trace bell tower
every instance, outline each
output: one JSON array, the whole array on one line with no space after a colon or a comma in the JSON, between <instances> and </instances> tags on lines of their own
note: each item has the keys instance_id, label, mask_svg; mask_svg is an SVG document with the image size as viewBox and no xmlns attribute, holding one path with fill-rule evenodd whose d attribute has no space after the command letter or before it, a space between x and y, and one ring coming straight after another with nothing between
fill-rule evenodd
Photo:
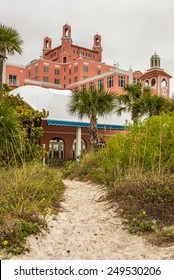
<instances>
[{"instance_id":1,"label":"bell tower","mask_svg":"<svg viewBox=\"0 0 174 280\"><path fill-rule=\"evenodd\" d=\"M66 23L63 27L63 31L61 41L62 39L62 45L63 43L63 42L67 42L72 43L71 34L71 26L67 24Z\"/></svg>"},{"instance_id":2,"label":"bell tower","mask_svg":"<svg viewBox=\"0 0 174 280\"><path fill-rule=\"evenodd\" d=\"M43 54L43 58L45 58L45 56L46 52L50 51L52 48L52 42L51 38L47 37L45 37L44 39L43 50L42 48Z\"/></svg>"},{"instance_id":3,"label":"bell tower","mask_svg":"<svg viewBox=\"0 0 174 280\"><path fill-rule=\"evenodd\" d=\"M98 61L102 62L102 53L101 40L101 36L98 34L97 33L94 37L94 41L93 50L97 51L98 53Z\"/></svg>"},{"instance_id":4,"label":"bell tower","mask_svg":"<svg viewBox=\"0 0 174 280\"><path fill-rule=\"evenodd\" d=\"M146 73L141 76L140 78L144 86L147 86L152 88L153 92L159 96L162 96L168 98L170 97L170 80L171 76L164 71L165 70L161 68L161 60L159 56L155 52L154 55L151 56L150 61L150 69L148 69Z\"/></svg>"},{"instance_id":5,"label":"bell tower","mask_svg":"<svg viewBox=\"0 0 174 280\"><path fill-rule=\"evenodd\" d=\"M67 24L66 23L63 27L63 31L61 41L62 39L61 51L60 58L60 62L64 63L68 63L70 61L71 57L72 47L71 30L71 26Z\"/></svg>"},{"instance_id":6,"label":"bell tower","mask_svg":"<svg viewBox=\"0 0 174 280\"><path fill-rule=\"evenodd\" d=\"M153 54L150 60L150 65L151 69L160 69L160 60L161 60L159 56L155 53L154 52L154 56Z\"/></svg>"}]
</instances>

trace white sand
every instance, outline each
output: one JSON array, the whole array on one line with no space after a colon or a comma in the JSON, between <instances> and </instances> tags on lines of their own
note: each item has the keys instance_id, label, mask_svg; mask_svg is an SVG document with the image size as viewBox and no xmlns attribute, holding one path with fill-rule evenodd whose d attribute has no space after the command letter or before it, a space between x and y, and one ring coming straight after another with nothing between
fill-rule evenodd
<instances>
[{"instance_id":1,"label":"white sand","mask_svg":"<svg viewBox=\"0 0 174 280\"><path fill-rule=\"evenodd\" d=\"M174 246L165 248L153 246L140 236L133 235L122 229L121 220L117 213L110 206L106 201L100 202L98 200L103 191L97 186L82 182L65 180L64 182L67 186L65 193L65 200L62 204L65 210L57 215L55 219L49 217L48 223L50 232L45 232L37 236L33 236L29 237L27 243L30 249L30 252L22 255L10 257L13 259L23 259L27 260L31 259L38 260L63 260L61 259L78 260L90 259L99 260L117 259L119 260L158 259L165 260L163 259L174 260Z\"/></svg>"}]
</instances>

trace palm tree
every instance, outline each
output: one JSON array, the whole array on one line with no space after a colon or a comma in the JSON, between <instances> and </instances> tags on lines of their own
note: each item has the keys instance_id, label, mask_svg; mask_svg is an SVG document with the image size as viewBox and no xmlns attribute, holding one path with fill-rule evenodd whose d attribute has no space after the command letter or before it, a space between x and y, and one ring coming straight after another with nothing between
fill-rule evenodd
<instances>
[{"instance_id":1,"label":"palm tree","mask_svg":"<svg viewBox=\"0 0 174 280\"><path fill-rule=\"evenodd\" d=\"M139 100L138 99L136 103L141 109L141 115L143 115L145 114L150 117L155 115L159 115L163 112L164 113L169 113L167 112L171 111L171 101L161 96L156 95L151 92L144 92L144 93Z\"/></svg>"},{"instance_id":2,"label":"palm tree","mask_svg":"<svg viewBox=\"0 0 174 280\"><path fill-rule=\"evenodd\" d=\"M21 47L23 42L20 37L18 32L14 29L10 27L0 24L0 102L2 98L2 80L3 64L6 59L7 59L7 55L12 55L16 53L22 54L22 49Z\"/></svg>"},{"instance_id":3,"label":"palm tree","mask_svg":"<svg viewBox=\"0 0 174 280\"><path fill-rule=\"evenodd\" d=\"M127 111L131 113L131 118L135 124L139 118L142 114L142 103L138 102L142 97L145 94L151 92L151 91L150 87L145 87L143 88L141 83L136 83L138 84L128 84L124 86L124 92L126 93L119 95L117 95L118 106L116 111L118 115L121 115L122 112L126 112Z\"/></svg>"},{"instance_id":4,"label":"palm tree","mask_svg":"<svg viewBox=\"0 0 174 280\"><path fill-rule=\"evenodd\" d=\"M106 91L102 88L98 89L98 90L93 87L87 90L85 89L75 92L72 93L68 106L68 110L71 115L76 115L81 119L85 116L89 118L90 122L89 132L89 136L90 146L92 150L97 142L98 138L97 119L98 115L102 117L110 113L115 107L116 95L112 92L108 92Z\"/></svg>"},{"instance_id":5,"label":"palm tree","mask_svg":"<svg viewBox=\"0 0 174 280\"><path fill-rule=\"evenodd\" d=\"M149 87L145 87L140 83L137 84L125 85L124 90L126 93L121 95L117 95L118 107L116 111L120 116L122 112L127 111L131 113L131 118L135 124L137 122L139 118L145 115L150 116L158 115L163 112L166 113L170 111L172 111L172 104L170 101L163 97L153 94L152 89Z\"/></svg>"}]
</instances>

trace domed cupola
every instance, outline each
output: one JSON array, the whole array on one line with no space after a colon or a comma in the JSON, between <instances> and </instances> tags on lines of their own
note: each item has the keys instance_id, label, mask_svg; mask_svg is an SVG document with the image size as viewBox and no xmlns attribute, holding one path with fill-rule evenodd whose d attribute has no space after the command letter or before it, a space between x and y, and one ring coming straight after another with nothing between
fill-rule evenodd
<instances>
[{"instance_id":1,"label":"domed cupola","mask_svg":"<svg viewBox=\"0 0 174 280\"><path fill-rule=\"evenodd\" d=\"M154 69L155 68L160 68L160 60L161 60L159 56L155 53L154 52L154 56L153 54L150 60L150 67Z\"/></svg>"}]
</instances>

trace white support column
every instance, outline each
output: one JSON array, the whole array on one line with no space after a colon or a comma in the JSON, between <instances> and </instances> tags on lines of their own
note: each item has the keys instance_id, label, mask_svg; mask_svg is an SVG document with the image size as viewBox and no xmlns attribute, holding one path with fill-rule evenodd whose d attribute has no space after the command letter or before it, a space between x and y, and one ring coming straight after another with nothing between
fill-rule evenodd
<instances>
[{"instance_id":1,"label":"white support column","mask_svg":"<svg viewBox=\"0 0 174 280\"><path fill-rule=\"evenodd\" d=\"M51 143L51 159L55 158L54 157L54 143Z\"/></svg>"},{"instance_id":2,"label":"white support column","mask_svg":"<svg viewBox=\"0 0 174 280\"><path fill-rule=\"evenodd\" d=\"M133 84L133 71L130 65L129 74L129 84Z\"/></svg>"},{"instance_id":3,"label":"white support column","mask_svg":"<svg viewBox=\"0 0 174 280\"><path fill-rule=\"evenodd\" d=\"M78 159L81 154L81 127L77 127L76 130L76 154L75 154L77 161Z\"/></svg>"}]
</instances>

